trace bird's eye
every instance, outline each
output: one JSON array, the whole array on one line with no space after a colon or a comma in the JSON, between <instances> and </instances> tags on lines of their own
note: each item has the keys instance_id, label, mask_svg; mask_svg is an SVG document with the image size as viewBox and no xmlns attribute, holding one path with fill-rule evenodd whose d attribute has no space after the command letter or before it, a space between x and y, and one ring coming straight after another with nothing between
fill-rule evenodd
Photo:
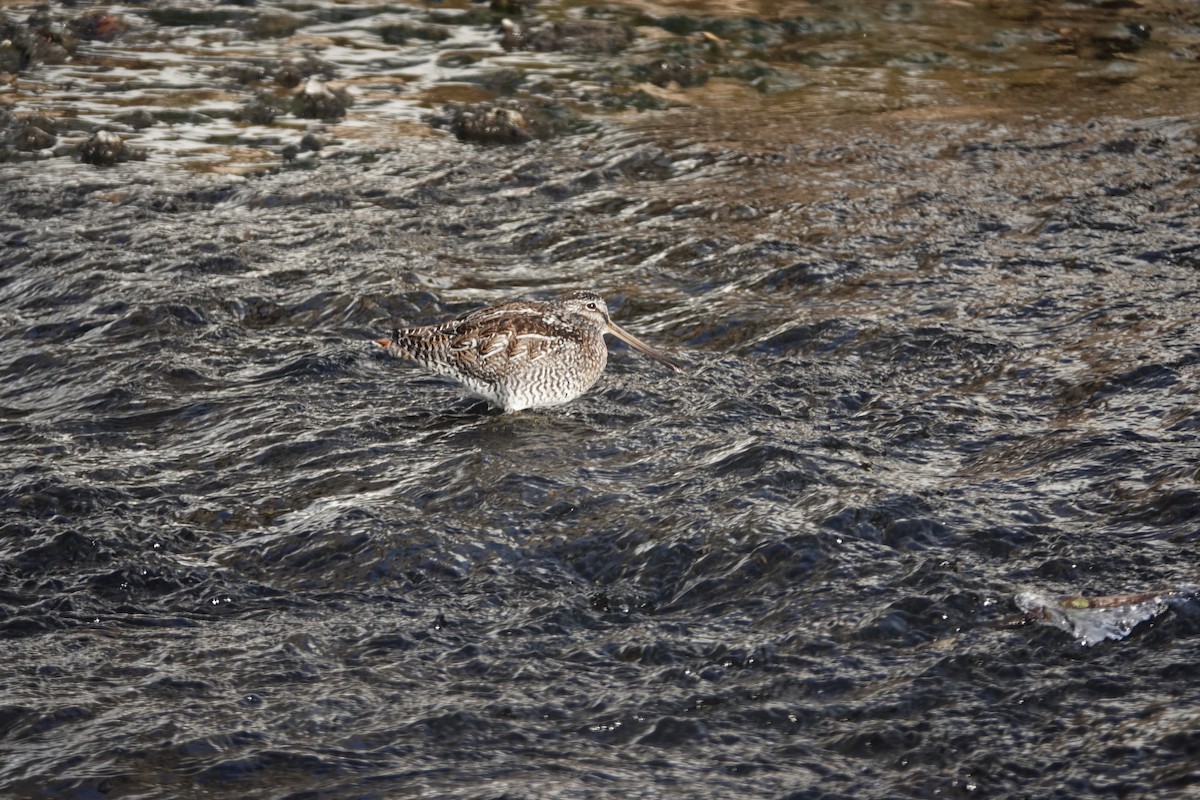
<instances>
[{"instance_id":1,"label":"bird's eye","mask_svg":"<svg viewBox=\"0 0 1200 800\"><path fill-rule=\"evenodd\" d=\"M595 302L590 302L585 306L589 309L596 310L597 306Z\"/></svg>"}]
</instances>

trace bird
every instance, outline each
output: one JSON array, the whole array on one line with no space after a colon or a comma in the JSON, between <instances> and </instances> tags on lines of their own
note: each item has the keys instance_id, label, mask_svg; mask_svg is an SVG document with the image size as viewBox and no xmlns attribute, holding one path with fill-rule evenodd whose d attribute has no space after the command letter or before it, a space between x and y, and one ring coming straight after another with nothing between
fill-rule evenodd
<instances>
[{"instance_id":1,"label":"bird","mask_svg":"<svg viewBox=\"0 0 1200 800\"><path fill-rule=\"evenodd\" d=\"M657 362L679 373L682 365L643 342L612 321L603 297L592 291L574 291L546 301L517 300L479 309L452 321L418 327L394 328L390 339L375 340L392 356L409 359L436 373L460 382L468 391L507 412L554 406L576 399L594 385L606 366L608 352L604 334L610 334Z\"/></svg>"}]
</instances>

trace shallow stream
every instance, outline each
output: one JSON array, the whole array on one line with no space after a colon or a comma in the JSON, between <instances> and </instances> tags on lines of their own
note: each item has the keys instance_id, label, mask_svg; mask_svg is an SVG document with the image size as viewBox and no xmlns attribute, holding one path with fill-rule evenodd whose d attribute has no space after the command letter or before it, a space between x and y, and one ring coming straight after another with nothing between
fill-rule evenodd
<instances>
[{"instance_id":1,"label":"shallow stream","mask_svg":"<svg viewBox=\"0 0 1200 800\"><path fill-rule=\"evenodd\" d=\"M1194 797L1200 783L1200 602L1183 600L1119 638L1086 646L1058 627L1023 621L1016 596L1161 592L1200 581L1200 9L1189 3L784 2L702 3L200 3L0 7L0 602L0 796L15 798L985 798ZM617 343L594 390L562 408L503 415L373 345L395 325L433 323L502 299L599 290L620 324L687 364L676 376Z\"/></svg>"}]
</instances>

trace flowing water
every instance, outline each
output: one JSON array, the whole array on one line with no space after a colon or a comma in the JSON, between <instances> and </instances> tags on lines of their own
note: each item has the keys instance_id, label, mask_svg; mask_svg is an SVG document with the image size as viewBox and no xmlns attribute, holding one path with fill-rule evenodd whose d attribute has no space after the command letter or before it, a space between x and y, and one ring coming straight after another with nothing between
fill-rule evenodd
<instances>
[{"instance_id":1,"label":"flowing water","mask_svg":"<svg viewBox=\"0 0 1200 800\"><path fill-rule=\"evenodd\" d=\"M180 3L169 6L0 5L0 375L0 796L15 798L669 798L1193 797L1200 787L1200 607L1182 588L1200 582L1200 14L1191 3L550 3ZM603 292L618 323L687 364L675 375L615 343L607 372L589 394L555 409L503 415L373 345L395 325L435 322L495 301L579 288ZM1027 597L1132 594L1147 621L1077 640Z\"/></svg>"}]
</instances>

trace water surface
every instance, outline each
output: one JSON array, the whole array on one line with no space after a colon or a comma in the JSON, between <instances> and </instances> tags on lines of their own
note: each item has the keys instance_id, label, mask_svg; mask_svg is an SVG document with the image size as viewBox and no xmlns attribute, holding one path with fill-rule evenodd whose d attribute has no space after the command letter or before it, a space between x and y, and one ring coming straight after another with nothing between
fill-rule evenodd
<instances>
[{"instance_id":1,"label":"water surface","mask_svg":"<svg viewBox=\"0 0 1200 800\"><path fill-rule=\"evenodd\" d=\"M1198 172L1200 16L1177 4L540 4L522 15L473 4L104 6L114 21L78 26L90 7L58 8L29 25L34 6L5 4L9 41L61 42L5 60L0 267L0 510L0 790L8 797L779 797L1188 797L1197 786L1197 605L1184 601L1122 639L1085 648L1056 627L1011 624L1019 592L1129 594L1196 583L1200 528ZM435 322L494 301L581 288L602 291L619 323L687 364L677 376L617 344L594 390L563 408L503 416L371 345L395 324ZM601 22L603 37L544 51L501 47L501 17L533 33L556 20ZM472 141L461 113L515 108L530 125L511 145ZM295 96L312 76L352 100L342 115L301 118ZM104 167L80 162L76 148L103 127L135 147L131 160ZM20 150L29 126L51 128L54 145Z\"/></svg>"}]
</instances>

